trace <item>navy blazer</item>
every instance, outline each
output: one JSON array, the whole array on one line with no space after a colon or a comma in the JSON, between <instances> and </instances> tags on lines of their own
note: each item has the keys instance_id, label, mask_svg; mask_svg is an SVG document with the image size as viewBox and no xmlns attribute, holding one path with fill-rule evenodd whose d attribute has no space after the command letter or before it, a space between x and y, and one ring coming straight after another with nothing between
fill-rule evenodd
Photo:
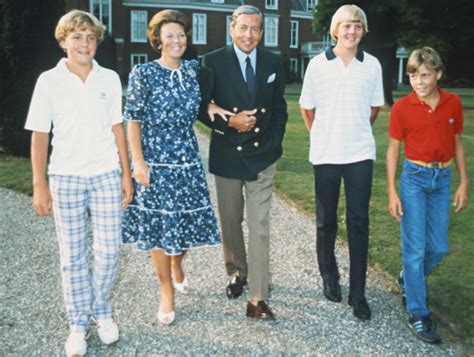
<instances>
[{"instance_id":1,"label":"navy blazer","mask_svg":"<svg viewBox=\"0 0 474 357\"><path fill-rule=\"evenodd\" d=\"M209 157L209 169L211 173L225 177L246 180L257 180L257 174L278 160L282 154L282 142L288 117L287 106L284 96L285 81L283 64L281 56L257 47L256 76L256 94L254 98L249 97L246 84L232 44L207 54L202 58L200 81L202 99L199 120L212 129ZM214 122L210 121L207 111L207 105L212 101L228 111L237 113L243 110L257 109L256 118L256 125L251 132L240 133L235 129L228 127L228 123L217 115Z\"/></svg>"}]
</instances>

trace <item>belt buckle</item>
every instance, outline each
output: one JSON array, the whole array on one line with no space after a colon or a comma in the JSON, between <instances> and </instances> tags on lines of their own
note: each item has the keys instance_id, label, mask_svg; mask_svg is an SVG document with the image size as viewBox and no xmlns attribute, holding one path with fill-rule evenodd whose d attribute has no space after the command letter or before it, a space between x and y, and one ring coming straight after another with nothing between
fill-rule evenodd
<instances>
[{"instance_id":1,"label":"belt buckle","mask_svg":"<svg viewBox=\"0 0 474 357\"><path fill-rule=\"evenodd\" d=\"M443 168L443 162L435 161L437 162L430 162L429 165L430 168L436 168L440 169Z\"/></svg>"}]
</instances>

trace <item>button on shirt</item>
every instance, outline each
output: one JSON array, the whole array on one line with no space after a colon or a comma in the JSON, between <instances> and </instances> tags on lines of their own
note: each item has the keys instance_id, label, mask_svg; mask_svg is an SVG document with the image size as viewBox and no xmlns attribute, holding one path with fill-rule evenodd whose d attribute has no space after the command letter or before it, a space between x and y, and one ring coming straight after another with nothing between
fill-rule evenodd
<instances>
[{"instance_id":1,"label":"button on shirt","mask_svg":"<svg viewBox=\"0 0 474 357\"><path fill-rule=\"evenodd\" d=\"M66 59L61 59L55 68L41 74L37 81L30 106L25 129L45 133L53 132L52 145L53 149L48 170L49 174L84 176L94 176L120 168L118 152L111 126L122 122L121 108L122 94L121 84L118 76L115 72L99 66L94 60L93 67L84 83L77 75L70 72L66 64Z\"/></svg>"},{"instance_id":2,"label":"button on shirt","mask_svg":"<svg viewBox=\"0 0 474 357\"><path fill-rule=\"evenodd\" d=\"M370 122L371 107L381 107L384 103L381 65L376 58L365 52L359 51L356 57L347 65L329 49L311 60L306 71L299 103L303 109L315 109L315 118L311 127L310 140L310 152L309 159L314 165L321 164L345 164L370 159L375 161L375 143Z\"/></svg>"}]
</instances>

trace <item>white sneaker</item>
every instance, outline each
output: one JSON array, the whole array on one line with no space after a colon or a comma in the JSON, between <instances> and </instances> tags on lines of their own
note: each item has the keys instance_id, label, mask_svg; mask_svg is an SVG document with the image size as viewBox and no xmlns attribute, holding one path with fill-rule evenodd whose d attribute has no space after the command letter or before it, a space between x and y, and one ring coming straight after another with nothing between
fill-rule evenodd
<instances>
[{"instance_id":1,"label":"white sneaker","mask_svg":"<svg viewBox=\"0 0 474 357\"><path fill-rule=\"evenodd\" d=\"M86 333L80 332L71 332L66 341L65 346L66 356L83 356L86 354L87 348Z\"/></svg>"},{"instance_id":2,"label":"white sneaker","mask_svg":"<svg viewBox=\"0 0 474 357\"><path fill-rule=\"evenodd\" d=\"M104 344L108 345L118 341L119 337L119 331L116 322L111 318L107 319L98 319L96 324L98 334L100 339Z\"/></svg>"}]
</instances>

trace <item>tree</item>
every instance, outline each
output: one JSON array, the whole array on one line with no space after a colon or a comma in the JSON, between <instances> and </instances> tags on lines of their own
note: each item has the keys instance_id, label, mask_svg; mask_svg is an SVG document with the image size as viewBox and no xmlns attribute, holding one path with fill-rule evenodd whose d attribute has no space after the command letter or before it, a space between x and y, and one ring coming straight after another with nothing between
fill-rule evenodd
<instances>
[{"instance_id":1,"label":"tree","mask_svg":"<svg viewBox=\"0 0 474 357\"><path fill-rule=\"evenodd\" d=\"M474 34L470 16L472 9L471 0L459 0L455 2L451 0L387 0L383 1L355 0L351 2L362 8L366 13L368 20L369 32L361 43L361 47L376 56L382 64L384 80L384 90L387 104L393 104L392 89L394 83L396 71L396 63L395 54L397 46L403 46L409 49L413 49L423 46L431 46L440 52L448 68L448 78L452 81L462 79L468 84L474 80L473 72L474 68L470 63L472 56L472 44L474 40ZM314 18L313 26L316 31L324 34L328 31L332 16L336 9L347 2L340 0L319 0Z\"/></svg>"},{"instance_id":2,"label":"tree","mask_svg":"<svg viewBox=\"0 0 474 357\"><path fill-rule=\"evenodd\" d=\"M53 67L61 56L61 51L54 37L54 32L57 21L64 12L64 0L44 0L40 1L22 0L1 0L0 5L0 12L2 19L0 26L0 130L0 148L10 154L25 156L29 156L29 144L30 134L23 129L31 97L36 79L42 71Z\"/></svg>"}]
</instances>

